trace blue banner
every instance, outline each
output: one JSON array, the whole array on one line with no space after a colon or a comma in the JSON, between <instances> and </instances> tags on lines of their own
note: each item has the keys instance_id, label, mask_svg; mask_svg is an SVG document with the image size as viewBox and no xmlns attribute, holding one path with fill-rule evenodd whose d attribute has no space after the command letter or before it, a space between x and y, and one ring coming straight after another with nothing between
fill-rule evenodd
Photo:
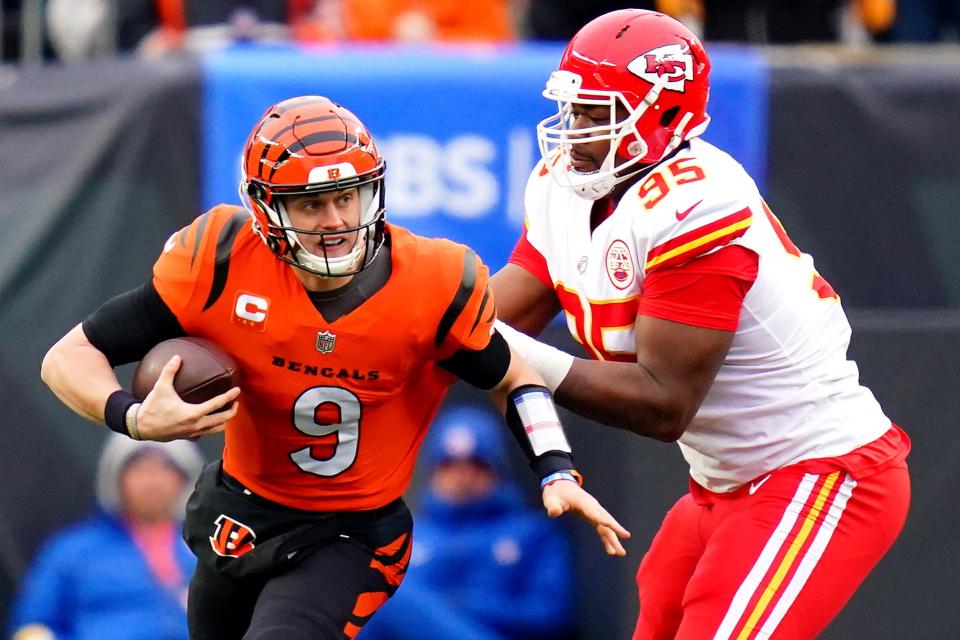
<instances>
[{"instance_id":1,"label":"blue banner","mask_svg":"<svg viewBox=\"0 0 960 640\"><path fill-rule=\"evenodd\" d=\"M387 161L387 218L424 235L446 237L471 245L494 271L506 262L523 222L523 191L528 174L539 158L534 127L556 107L540 95L547 78L558 62L563 48L553 43L490 48L339 47L314 50L283 48L235 48L204 58L203 203L206 208L222 202L236 203L241 148L250 130L270 104L302 94L324 95L352 110L370 129ZM739 159L762 185L765 169L767 97L766 66L758 56L744 49L719 48L711 53L714 67L709 111L713 120L706 137Z\"/></svg>"}]
</instances>

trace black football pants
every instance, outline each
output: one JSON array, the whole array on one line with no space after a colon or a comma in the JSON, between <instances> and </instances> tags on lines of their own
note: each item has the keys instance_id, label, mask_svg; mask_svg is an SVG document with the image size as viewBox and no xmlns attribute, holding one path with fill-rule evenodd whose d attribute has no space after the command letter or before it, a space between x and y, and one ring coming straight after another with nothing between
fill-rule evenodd
<instances>
[{"instance_id":1,"label":"black football pants","mask_svg":"<svg viewBox=\"0 0 960 640\"><path fill-rule=\"evenodd\" d=\"M232 580L201 564L197 568L191 581L189 595L189 627L191 640L341 640L353 637L374 611L367 611L360 599L361 594L383 592L384 578L381 572L371 568L372 554L352 542L335 541L320 547L282 573L265 579L257 577L243 580Z\"/></svg>"},{"instance_id":2,"label":"black football pants","mask_svg":"<svg viewBox=\"0 0 960 640\"><path fill-rule=\"evenodd\" d=\"M236 481L221 472L218 465L211 465L203 472L188 507L185 535L198 560L189 588L188 619L191 640L347 640L354 638L373 613L395 592L405 574L412 542L412 522L409 511L400 499L375 511L316 514L293 510L246 493ZM222 538L222 514L229 516L252 532L248 552L232 560L214 554L211 548ZM284 537L288 531L301 532L293 537Z\"/></svg>"}]
</instances>

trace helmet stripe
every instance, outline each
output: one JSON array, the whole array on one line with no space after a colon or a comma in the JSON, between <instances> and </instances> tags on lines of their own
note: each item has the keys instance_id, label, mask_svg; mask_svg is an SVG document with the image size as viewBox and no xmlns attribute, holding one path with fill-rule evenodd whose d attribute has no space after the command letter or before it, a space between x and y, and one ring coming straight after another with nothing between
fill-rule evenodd
<instances>
[{"instance_id":1,"label":"helmet stripe","mask_svg":"<svg viewBox=\"0 0 960 640\"><path fill-rule=\"evenodd\" d=\"M268 181L272 181L273 177L280 166L290 157L291 153L288 148L284 148L273 164L273 166L267 179Z\"/></svg>"},{"instance_id":2,"label":"helmet stripe","mask_svg":"<svg viewBox=\"0 0 960 640\"><path fill-rule=\"evenodd\" d=\"M322 131L305 136L289 146L288 148L292 154L302 150L306 151L311 145L333 142L341 142L345 145L354 145L358 143L358 139L355 135L347 133L347 134L337 131Z\"/></svg>"},{"instance_id":3,"label":"helmet stripe","mask_svg":"<svg viewBox=\"0 0 960 640\"><path fill-rule=\"evenodd\" d=\"M281 115L292 108L301 107L307 104L314 104L318 103L323 104L336 104L326 98L321 96L305 96L301 98L285 101L285 103L280 103L274 107L273 112L274 113Z\"/></svg>"},{"instance_id":4,"label":"helmet stripe","mask_svg":"<svg viewBox=\"0 0 960 640\"><path fill-rule=\"evenodd\" d=\"M257 164L257 175L260 179L264 179L263 173L264 161L270 150L274 145L271 141L264 144L264 147L261 153L260 160Z\"/></svg>"},{"instance_id":5,"label":"helmet stripe","mask_svg":"<svg viewBox=\"0 0 960 640\"><path fill-rule=\"evenodd\" d=\"M354 119L344 117L337 114L328 114L326 115L309 118L302 118L298 119L292 124L286 126L271 134L270 138L273 142L277 142L282 135L290 131L295 127L303 127L308 124L332 120L339 120L343 122L358 126L363 126Z\"/></svg>"}]
</instances>

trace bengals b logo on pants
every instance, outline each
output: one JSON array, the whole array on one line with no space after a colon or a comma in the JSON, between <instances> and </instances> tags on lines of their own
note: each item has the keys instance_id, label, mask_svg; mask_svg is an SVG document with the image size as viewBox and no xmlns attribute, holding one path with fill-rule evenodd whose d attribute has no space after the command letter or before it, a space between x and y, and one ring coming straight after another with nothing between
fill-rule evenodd
<instances>
[{"instance_id":1,"label":"bengals b logo on pants","mask_svg":"<svg viewBox=\"0 0 960 640\"><path fill-rule=\"evenodd\" d=\"M248 526L224 514L220 514L215 522L216 528L214 534L209 538L212 549L218 555L224 557L238 558L248 553L254 549L255 532Z\"/></svg>"}]
</instances>

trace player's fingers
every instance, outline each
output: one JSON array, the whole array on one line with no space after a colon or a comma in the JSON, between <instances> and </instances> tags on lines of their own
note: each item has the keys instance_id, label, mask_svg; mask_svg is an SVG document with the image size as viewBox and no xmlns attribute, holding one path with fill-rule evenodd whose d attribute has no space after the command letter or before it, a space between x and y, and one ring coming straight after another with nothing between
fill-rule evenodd
<instances>
[{"instance_id":1,"label":"player's fingers","mask_svg":"<svg viewBox=\"0 0 960 640\"><path fill-rule=\"evenodd\" d=\"M202 436L206 436L224 432L226 427L226 423L221 423L205 429L204 429L200 435Z\"/></svg>"},{"instance_id":2,"label":"player's fingers","mask_svg":"<svg viewBox=\"0 0 960 640\"><path fill-rule=\"evenodd\" d=\"M620 541L618 536L615 531L608 527L603 525L598 525L597 530L605 550L608 555L619 556L626 556L626 551Z\"/></svg>"},{"instance_id":3,"label":"player's fingers","mask_svg":"<svg viewBox=\"0 0 960 640\"><path fill-rule=\"evenodd\" d=\"M240 387L233 387L227 391L197 405L198 412L203 415L210 414L227 405L237 399L240 394Z\"/></svg>"},{"instance_id":4,"label":"player's fingers","mask_svg":"<svg viewBox=\"0 0 960 640\"><path fill-rule=\"evenodd\" d=\"M224 425L230 420L234 418L237 414L239 406L238 402L234 401L233 405L229 409L202 416L197 420L196 425L197 429L205 430Z\"/></svg>"},{"instance_id":5,"label":"player's fingers","mask_svg":"<svg viewBox=\"0 0 960 640\"><path fill-rule=\"evenodd\" d=\"M225 424L220 423L212 426L194 430L187 435L181 436L184 438L193 442L196 442L204 437L218 433L222 433L225 429Z\"/></svg>"},{"instance_id":6,"label":"player's fingers","mask_svg":"<svg viewBox=\"0 0 960 640\"><path fill-rule=\"evenodd\" d=\"M629 532L591 495L579 487L576 493L570 495L570 507L582 517L595 526L603 525L613 530L619 535L626 538L630 536Z\"/></svg>"},{"instance_id":7,"label":"player's fingers","mask_svg":"<svg viewBox=\"0 0 960 640\"><path fill-rule=\"evenodd\" d=\"M608 512L598 504L588 513L584 511L584 515L599 528L603 527L609 530L614 537L626 538L630 538L631 534Z\"/></svg>"},{"instance_id":8,"label":"player's fingers","mask_svg":"<svg viewBox=\"0 0 960 640\"><path fill-rule=\"evenodd\" d=\"M180 355L173 355L162 368L157 380L155 386L162 384L172 387L175 376L180 367L182 361Z\"/></svg>"}]
</instances>

